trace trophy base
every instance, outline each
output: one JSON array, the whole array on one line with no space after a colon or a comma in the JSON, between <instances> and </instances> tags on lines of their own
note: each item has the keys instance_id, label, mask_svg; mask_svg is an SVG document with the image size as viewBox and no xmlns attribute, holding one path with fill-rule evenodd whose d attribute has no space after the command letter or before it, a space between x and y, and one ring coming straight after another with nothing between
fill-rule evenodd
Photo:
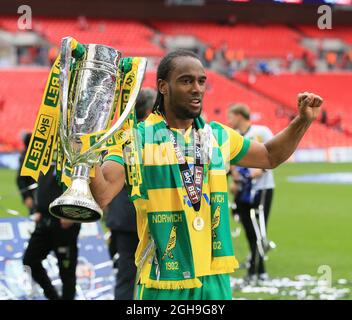
<instances>
[{"instance_id":1,"label":"trophy base","mask_svg":"<svg viewBox=\"0 0 352 320\"><path fill-rule=\"evenodd\" d=\"M92 202L88 200L80 200L67 196L68 197L62 196L50 204L49 210L52 215L56 217L70 220L76 222L83 223L94 222L100 220L103 215L103 211L97 204Z\"/></svg>"},{"instance_id":2,"label":"trophy base","mask_svg":"<svg viewBox=\"0 0 352 320\"><path fill-rule=\"evenodd\" d=\"M76 222L83 223L94 222L103 217L103 211L92 196L89 186L89 167L83 163L74 167L74 172L72 178L72 182L69 188L58 198L51 203L49 207L49 210L52 215L58 218L62 218Z\"/></svg>"}]
</instances>

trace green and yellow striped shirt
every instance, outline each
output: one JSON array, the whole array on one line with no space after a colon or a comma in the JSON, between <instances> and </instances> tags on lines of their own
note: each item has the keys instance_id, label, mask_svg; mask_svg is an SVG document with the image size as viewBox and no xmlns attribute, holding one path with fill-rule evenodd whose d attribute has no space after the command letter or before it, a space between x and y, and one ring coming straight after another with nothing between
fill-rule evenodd
<instances>
[{"instance_id":1,"label":"green and yellow striped shirt","mask_svg":"<svg viewBox=\"0 0 352 320\"><path fill-rule=\"evenodd\" d=\"M244 138L234 130L222 124L215 122L208 123L219 146L219 149L213 149L211 164L204 166L204 173L201 206L200 212L196 213L191 205L182 181L181 175L172 142L163 142L167 134L163 118L156 114L152 114L138 126L139 142L144 173L143 180L147 194L147 199L136 199L134 203L137 214L137 229L140 241L136 253L136 262L140 259L142 253L148 242L150 223L169 225L186 217L190 239L196 276L233 272L227 268L212 270L211 266L212 252L212 237L210 209L210 186L208 182L209 170L213 170L214 183L221 192L227 192L227 185L223 181L224 169L218 165L217 157L221 157L226 165L234 164L244 157L249 147L250 141ZM193 165L193 148L192 128L183 131L171 128L185 155L189 166ZM115 161L123 165L125 164L122 149L110 150L104 161ZM204 219L205 225L203 231L195 231L192 225L193 220L198 214ZM151 265L144 264L141 275L141 283L145 283L149 277ZM152 219L148 219L148 213L153 212ZM181 192L184 200L179 196ZM215 151L220 150L220 155ZM126 175L128 183L128 171Z\"/></svg>"}]
</instances>

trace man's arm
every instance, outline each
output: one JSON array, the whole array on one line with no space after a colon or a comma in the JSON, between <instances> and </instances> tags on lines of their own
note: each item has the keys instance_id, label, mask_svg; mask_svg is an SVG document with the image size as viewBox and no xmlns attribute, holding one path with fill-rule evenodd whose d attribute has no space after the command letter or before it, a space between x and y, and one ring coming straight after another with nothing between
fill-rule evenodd
<instances>
[{"instance_id":1,"label":"man's arm","mask_svg":"<svg viewBox=\"0 0 352 320\"><path fill-rule=\"evenodd\" d=\"M95 177L91 179L90 187L93 195L98 204L103 208L107 206L111 201L122 189L124 185L125 181L125 171L124 166L117 162L107 160L109 161L104 162L102 166L96 166L95 171Z\"/></svg>"},{"instance_id":2,"label":"man's arm","mask_svg":"<svg viewBox=\"0 0 352 320\"><path fill-rule=\"evenodd\" d=\"M236 165L255 168L272 169L288 159L295 150L307 130L311 124L317 117L320 111L320 107L323 101L320 96L307 92L298 95L298 101L299 115L291 122L289 126L273 137L271 140L264 144L252 140L250 146L246 154Z\"/></svg>"}]
</instances>

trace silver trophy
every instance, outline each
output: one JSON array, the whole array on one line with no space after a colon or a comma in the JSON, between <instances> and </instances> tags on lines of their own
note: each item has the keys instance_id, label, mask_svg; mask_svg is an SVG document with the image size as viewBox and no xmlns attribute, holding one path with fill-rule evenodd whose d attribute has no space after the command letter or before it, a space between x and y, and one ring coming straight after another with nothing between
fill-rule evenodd
<instances>
[{"instance_id":1,"label":"silver trophy","mask_svg":"<svg viewBox=\"0 0 352 320\"><path fill-rule=\"evenodd\" d=\"M124 110L115 123L108 129L110 121L114 116L117 101L116 90L119 75L118 71L121 53L110 47L96 44L82 45L84 49L84 55L78 59L73 58L71 44L74 39L70 37L62 38L60 65L60 92L61 112L59 128L61 147L72 167L71 185L62 195L50 204L49 209L52 215L78 222L90 222L98 220L102 217L103 212L92 196L89 186L89 170L100 159L96 151L113 135L120 129L133 110L143 79L146 67L147 59L141 58L136 74L136 83ZM107 130L95 144L82 153L82 144L80 136L103 131Z\"/></svg>"}]
</instances>

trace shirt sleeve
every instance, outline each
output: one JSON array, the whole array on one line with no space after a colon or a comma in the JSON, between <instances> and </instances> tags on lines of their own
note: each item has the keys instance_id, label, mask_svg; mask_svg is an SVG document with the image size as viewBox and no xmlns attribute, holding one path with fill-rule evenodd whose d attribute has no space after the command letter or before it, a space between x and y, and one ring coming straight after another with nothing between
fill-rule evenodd
<instances>
[{"instance_id":1,"label":"shirt sleeve","mask_svg":"<svg viewBox=\"0 0 352 320\"><path fill-rule=\"evenodd\" d=\"M234 165L243 158L246 154L249 148L250 144L250 140L247 138L242 137L239 133L232 129L229 130L231 130L230 143L230 165Z\"/></svg>"},{"instance_id":2,"label":"shirt sleeve","mask_svg":"<svg viewBox=\"0 0 352 320\"><path fill-rule=\"evenodd\" d=\"M230 165L234 165L244 157L248 150L250 145L250 140L241 136L238 132L231 128L227 126L214 121L211 123L213 130L218 137L218 140L225 162L230 162ZM222 134L216 133L222 130Z\"/></svg>"},{"instance_id":3,"label":"shirt sleeve","mask_svg":"<svg viewBox=\"0 0 352 320\"><path fill-rule=\"evenodd\" d=\"M123 156L122 145L118 145L113 148L111 148L103 159L103 162L108 161L114 161L122 165L124 165L124 160Z\"/></svg>"},{"instance_id":4,"label":"shirt sleeve","mask_svg":"<svg viewBox=\"0 0 352 320\"><path fill-rule=\"evenodd\" d=\"M231 128L226 126L223 127L226 131L228 136L230 155L229 159L231 165L234 165L244 157L248 150L250 145L250 140L241 136L238 132Z\"/></svg>"}]
</instances>

